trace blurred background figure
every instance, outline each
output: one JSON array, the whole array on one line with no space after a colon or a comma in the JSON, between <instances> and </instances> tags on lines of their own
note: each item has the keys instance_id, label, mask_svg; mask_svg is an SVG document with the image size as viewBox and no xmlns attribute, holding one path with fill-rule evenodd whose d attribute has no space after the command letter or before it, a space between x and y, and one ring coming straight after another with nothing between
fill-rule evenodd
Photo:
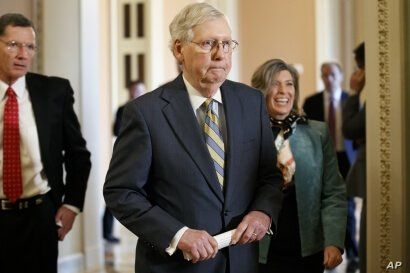
<instances>
[{"instance_id":1,"label":"blurred background figure","mask_svg":"<svg viewBox=\"0 0 410 273\"><path fill-rule=\"evenodd\" d=\"M113 235L113 229L114 217L106 206L104 213L103 220L103 237L107 242L114 243L119 243L121 240ZM135 81L131 81L127 86L127 90L129 94L129 101L133 100L142 95L146 92L146 88L144 83L140 79ZM125 105L123 105L118 108L116 115L113 131L115 138L119 135L121 124L122 116Z\"/></svg>"},{"instance_id":2,"label":"blurred background figure","mask_svg":"<svg viewBox=\"0 0 410 273\"><path fill-rule=\"evenodd\" d=\"M324 62L321 67L321 76L325 89L313 95L306 98L303 108L308 118L313 120L324 121L328 124L330 133L337 155L339 169L342 176L345 180L350 167L353 162L355 157L352 141L344 138L342 132L342 106L348 97L348 93L342 89L343 73L340 65L336 62ZM358 244L356 240L355 202L353 197L348 197L348 209L346 233L345 246L348 263L348 267L349 271L354 272L358 267Z\"/></svg>"},{"instance_id":3,"label":"blurred background figure","mask_svg":"<svg viewBox=\"0 0 410 273\"><path fill-rule=\"evenodd\" d=\"M284 196L275 237L266 236L260 244L260 272L300 273L304 272L308 273L323 272L325 268L332 269L342 262L346 224L346 188L338 169L336 155L327 126L322 122L306 119L298 105L299 94L299 76L297 71L290 65L279 59L272 59L261 65L254 73L252 79L252 86L260 90L264 93L277 153L278 166L283 175L282 189Z\"/></svg>"},{"instance_id":4,"label":"blurred background figure","mask_svg":"<svg viewBox=\"0 0 410 273\"><path fill-rule=\"evenodd\" d=\"M359 252L360 262L360 273L366 273L366 141L365 106L366 94L364 89L365 83L365 44L361 43L354 51L355 59L357 65L357 69L352 75L350 79L350 87L352 92L345 104L343 108L343 124L342 129L345 137L354 141L355 146L357 149L357 156L347 176L346 180L348 192L348 196L353 196L363 198L360 226Z\"/></svg>"},{"instance_id":5,"label":"blurred background figure","mask_svg":"<svg viewBox=\"0 0 410 273\"><path fill-rule=\"evenodd\" d=\"M137 98L142 95L146 92L146 88L144 83L140 80L135 80L137 81L132 81L127 85L127 89L129 94L129 101L130 101ZM114 136L118 136L120 131L121 123L122 116L125 105L125 104L118 108L116 115L113 132L114 132Z\"/></svg>"}]
</instances>

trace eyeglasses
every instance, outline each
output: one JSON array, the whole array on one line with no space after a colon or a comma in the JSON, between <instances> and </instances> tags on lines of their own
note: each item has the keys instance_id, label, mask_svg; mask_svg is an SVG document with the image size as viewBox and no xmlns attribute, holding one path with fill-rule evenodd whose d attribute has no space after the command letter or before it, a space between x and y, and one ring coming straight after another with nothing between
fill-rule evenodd
<instances>
[{"instance_id":1,"label":"eyeglasses","mask_svg":"<svg viewBox=\"0 0 410 273\"><path fill-rule=\"evenodd\" d=\"M37 48L34 44L21 43L13 40L11 41L7 41L7 42L0 39L0 43L1 42L6 45L7 50L12 53L16 53L19 49L25 48L28 54L32 55L36 52Z\"/></svg>"},{"instance_id":2,"label":"eyeglasses","mask_svg":"<svg viewBox=\"0 0 410 273\"><path fill-rule=\"evenodd\" d=\"M197 45L201 48L204 53L208 53L212 51L217 45L221 44L224 53L229 53L233 51L239 44L237 41L233 40L226 41L208 40L203 40L205 41L197 42L191 41L191 43L193 43Z\"/></svg>"}]
</instances>

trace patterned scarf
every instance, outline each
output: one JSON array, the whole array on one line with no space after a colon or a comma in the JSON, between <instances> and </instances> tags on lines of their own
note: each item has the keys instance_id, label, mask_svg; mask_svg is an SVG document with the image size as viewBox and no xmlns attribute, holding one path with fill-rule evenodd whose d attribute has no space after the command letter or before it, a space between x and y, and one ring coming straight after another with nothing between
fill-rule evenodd
<instances>
[{"instance_id":1,"label":"patterned scarf","mask_svg":"<svg viewBox=\"0 0 410 273\"><path fill-rule=\"evenodd\" d=\"M283 181L282 190L287 189L292 183L294 174L296 169L296 165L291 149L290 145L289 138L294 132L298 123L306 123L307 121L305 116L302 116L292 111L284 120L278 120L271 118L271 126L272 130L279 131L276 138L274 142L277 152L277 167L281 170L283 177Z\"/></svg>"}]
</instances>

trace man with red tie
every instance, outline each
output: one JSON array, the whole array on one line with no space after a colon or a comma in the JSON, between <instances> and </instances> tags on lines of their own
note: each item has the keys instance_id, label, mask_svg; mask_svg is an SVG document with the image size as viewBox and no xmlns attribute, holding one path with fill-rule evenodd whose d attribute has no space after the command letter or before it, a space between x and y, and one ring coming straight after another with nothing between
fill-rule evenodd
<instances>
[{"instance_id":1,"label":"man with red tie","mask_svg":"<svg viewBox=\"0 0 410 273\"><path fill-rule=\"evenodd\" d=\"M0 225L0 272L8 273L25 272L47 273L57 272L58 240L62 240L71 229L76 216L83 208L86 186L91 165L90 154L86 148L86 144L81 134L79 122L73 109L73 91L68 81L64 79L28 73L29 68L36 51L35 31L32 22L20 14L6 14L0 17ZM63 177L63 166L65 170L65 183Z\"/></svg>"}]
</instances>

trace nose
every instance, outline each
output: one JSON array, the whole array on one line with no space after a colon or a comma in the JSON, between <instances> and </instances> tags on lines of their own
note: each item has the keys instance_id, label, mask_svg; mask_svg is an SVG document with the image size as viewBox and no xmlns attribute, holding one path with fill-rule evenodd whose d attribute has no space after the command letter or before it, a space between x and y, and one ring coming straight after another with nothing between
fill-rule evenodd
<instances>
[{"instance_id":1,"label":"nose","mask_svg":"<svg viewBox=\"0 0 410 273\"><path fill-rule=\"evenodd\" d=\"M224 58L226 53L225 53L223 48L223 44L221 42L219 43L214 47L213 52L213 58L216 59L222 59Z\"/></svg>"},{"instance_id":2,"label":"nose","mask_svg":"<svg viewBox=\"0 0 410 273\"><path fill-rule=\"evenodd\" d=\"M29 56L29 52L27 48L24 46L20 46L19 48L18 46L17 53L17 58L27 58Z\"/></svg>"}]
</instances>

